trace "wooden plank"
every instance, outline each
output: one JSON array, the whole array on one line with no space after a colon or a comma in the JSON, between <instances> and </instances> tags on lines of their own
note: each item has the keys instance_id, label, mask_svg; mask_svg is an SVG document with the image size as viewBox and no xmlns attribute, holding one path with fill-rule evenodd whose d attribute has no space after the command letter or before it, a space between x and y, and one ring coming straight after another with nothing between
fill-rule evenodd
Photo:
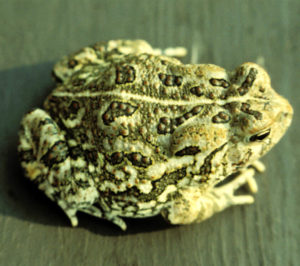
<instances>
[{"instance_id":1,"label":"wooden plank","mask_svg":"<svg viewBox=\"0 0 300 266\"><path fill-rule=\"evenodd\" d=\"M124 233L107 222L80 214L80 227L72 229L63 213L24 179L16 155L17 132L22 115L31 108L40 105L53 85L50 78L51 65L64 54L96 41L121 38L132 39L147 39L154 47L185 46L191 51L184 62L215 63L231 70L244 61L258 61L264 64L271 76L273 87L290 100L297 114L300 107L299 83L297 79L299 71L299 0L248 0L244 1L230 0L225 1L195 0L151 0L104 0L42 1L35 0L29 1L0 1L0 90L1 94L0 115L0 139L1 143L0 166L0 265L225 265L297 265L299 261L300 224L299 163L299 119L295 116L293 124L286 136L264 159L267 169L266 173L257 175L259 190L254 205L231 208L198 225L184 226L169 226L159 217L142 220L129 220L129 231Z\"/></svg>"}]
</instances>

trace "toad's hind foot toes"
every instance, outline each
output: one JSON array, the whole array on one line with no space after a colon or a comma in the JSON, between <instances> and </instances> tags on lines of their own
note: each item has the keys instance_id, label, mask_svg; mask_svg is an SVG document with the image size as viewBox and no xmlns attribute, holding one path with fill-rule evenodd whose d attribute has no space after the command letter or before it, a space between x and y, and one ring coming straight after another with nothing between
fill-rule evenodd
<instances>
[{"instance_id":1,"label":"toad's hind foot toes","mask_svg":"<svg viewBox=\"0 0 300 266\"><path fill-rule=\"evenodd\" d=\"M90 215L99 218L105 219L113 223L119 227L124 231L127 229L127 226L123 219L117 216L109 214L104 212L99 208L95 206L91 205L92 206L77 208L78 209L72 208L67 208L69 209L63 208L63 209L66 214L70 220L71 223L74 228L78 225L78 220L76 216L76 212L79 211Z\"/></svg>"},{"instance_id":2,"label":"toad's hind foot toes","mask_svg":"<svg viewBox=\"0 0 300 266\"><path fill-rule=\"evenodd\" d=\"M239 205L250 204L254 203L254 197L250 195L240 195L238 196L233 196L232 199L232 205Z\"/></svg>"},{"instance_id":3,"label":"toad's hind foot toes","mask_svg":"<svg viewBox=\"0 0 300 266\"><path fill-rule=\"evenodd\" d=\"M260 172L264 172L266 168L266 166L261 161L257 160L256 161L252 163L252 165L256 171Z\"/></svg>"}]
</instances>

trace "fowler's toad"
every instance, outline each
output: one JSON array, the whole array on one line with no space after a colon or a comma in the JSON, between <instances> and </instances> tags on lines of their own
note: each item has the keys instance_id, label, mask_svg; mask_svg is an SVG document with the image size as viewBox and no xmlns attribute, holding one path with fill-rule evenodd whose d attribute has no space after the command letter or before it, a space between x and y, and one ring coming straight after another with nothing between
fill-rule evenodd
<instances>
[{"instance_id":1,"label":"fowler's toad","mask_svg":"<svg viewBox=\"0 0 300 266\"><path fill-rule=\"evenodd\" d=\"M110 220L125 230L127 226L121 217L147 217L161 213L171 224L185 224L201 221L232 205L253 203L253 195L234 195L235 190L244 184L248 184L252 193L257 191L253 167L263 171L263 165L257 160L279 141L291 123L293 111L287 100L277 94L270 86L270 78L263 68L253 63L244 63L231 73L215 65L185 65L173 57L164 55L144 41L126 41L118 40L87 47L63 59L55 65L53 73L57 80L57 86L44 102L44 109L34 109L23 118L18 149L25 174L52 200L62 208L74 227L79 223L75 214L79 211ZM238 175L234 180L223 186L215 186L234 172Z\"/></svg>"}]
</instances>

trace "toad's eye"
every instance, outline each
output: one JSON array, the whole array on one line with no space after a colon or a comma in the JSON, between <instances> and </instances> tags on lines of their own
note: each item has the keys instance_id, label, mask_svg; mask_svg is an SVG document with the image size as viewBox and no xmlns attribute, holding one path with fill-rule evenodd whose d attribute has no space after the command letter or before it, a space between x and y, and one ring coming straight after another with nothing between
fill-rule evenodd
<instances>
[{"instance_id":1,"label":"toad's eye","mask_svg":"<svg viewBox=\"0 0 300 266\"><path fill-rule=\"evenodd\" d=\"M268 137L270 133L271 130L269 129L266 130L257 134L251 136L249 139L250 142L261 141Z\"/></svg>"}]
</instances>

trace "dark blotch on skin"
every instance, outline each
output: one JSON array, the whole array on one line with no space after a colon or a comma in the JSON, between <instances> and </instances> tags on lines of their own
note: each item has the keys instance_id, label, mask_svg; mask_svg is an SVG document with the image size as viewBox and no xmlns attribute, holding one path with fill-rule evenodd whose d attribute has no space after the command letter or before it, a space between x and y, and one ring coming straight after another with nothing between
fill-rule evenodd
<instances>
[{"instance_id":1,"label":"dark blotch on skin","mask_svg":"<svg viewBox=\"0 0 300 266\"><path fill-rule=\"evenodd\" d=\"M236 113L238 109L239 105L239 103L237 102L229 102L231 103L227 103L224 105L223 106L225 109L230 111L230 113Z\"/></svg>"},{"instance_id":2,"label":"dark blotch on skin","mask_svg":"<svg viewBox=\"0 0 300 266\"><path fill-rule=\"evenodd\" d=\"M242 103L241 110L243 112L254 116L256 118L254 119L261 120L262 118L262 113L258 111L252 110L249 108L251 107L250 104L246 103Z\"/></svg>"},{"instance_id":3,"label":"dark blotch on skin","mask_svg":"<svg viewBox=\"0 0 300 266\"><path fill-rule=\"evenodd\" d=\"M253 84L255 80L256 76L258 72L255 68L251 68L248 75L247 76L241 87L237 89L240 95L241 96L242 96L248 93L249 90Z\"/></svg>"},{"instance_id":4,"label":"dark blotch on skin","mask_svg":"<svg viewBox=\"0 0 300 266\"><path fill-rule=\"evenodd\" d=\"M196 87L192 87L190 90L191 93L199 97L203 95L204 95L204 94L201 87L199 86L194 86Z\"/></svg>"},{"instance_id":5,"label":"dark blotch on skin","mask_svg":"<svg viewBox=\"0 0 300 266\"><path fill-rule=\"evenodd\" d=\"M237 89L240 95L241 96L242 96L248 93L249 90L250 89L241 87Z\"/></svg>"},{"instance_id":6,"label":"dark blotch on skin","mask_svg":"<svg viewBox=\"0 0 300 266\"><path fill-rule=\"evenodd\" d=\"M216 86L220 86L224 88L228 88L230 85L230 83L224 79L219 79L214 78L210 79L210 81L211 85Z\"/></svg>"},{"instance_id":7,"label":"dark blotch on skin","mask_svg":"<svg viewBox=\"0 0 300 266\"><path fill-rule=\"evenodd\" d=\"M73 80L72 83L73 86L83 86L85 84L85 80L83 79L75 79L77 80Z\"/></svg>"},{"instance_id":8,"label":"dark blotch on skin","mask_svg":"<svg viewBox=\"0 0 300 266\"><path fill-rule=\"evenodd\" d=\"M36 158L33 153L33 152L32 148L31 150L23 151L19 152L19 157L22 162L28 162L26 163L36 160Z\"/></svg>"},{"instance_id":9,"label":"dark blotch on skin","mask_svg":"<svg viewBox=\"0 0 300 266\"><path fill-rule=\"evenodd\" d=\"M197 154L198 153L202 151L198 148L200 147L194 146L188 146L190 147L185 147L185 148L181 150L176 152L175 155L178 156L193 155Z\"/></svg>"},{"instance_id":10,"label":"dark blotch on skin","mask_svg":"<svg viewBox=\"0 0 300 266\"><path fill-rule=\"evenodd\" d=\"M183 117L180 117L176 118L176 124L177 126L183 124L185 122L185 118Z\"/></svg>"},{"instance_id":11,"label":"dark blotch on skin","mask_svg":"<svg viewBox=\"0 0 300 266\"><path fill-rule=\"evenodd\" d=\"M183 78L180 76L175 76L174 81L174 83L178 86L180 86L182 83Z\"/></svg>"},{"instance_id":12,"label":"dark blotch on skin","mask_svg":"<svg viewBox=\"0 0 300 266\"><path fill-rule=\"evenodd\" d=\"M73 69L78 63L78 61L74 59L70 59L68 62L68 67Z\"/></svg>"},{"instance_id":13,"label":"dark blotch on skin","mask_svg":"<svg viewBox=\"0 0 300 266\"><path fill-rule=\"evenodd\" d=\"M83 151L80 146L77 146L73 147L69 147L69 154L72 159L77 160L78 157L84 157L84 155Z\"/></svg>"},{"instance_id":14,"label":"dark blotch on skin","mask_svg":"<svg viewBox=\"0 0 300 266\"><path fill-rule=\"evenodd\" d=\"M225 123L229 122L231 118L230 117L227 113L223 112L220 112L212 118L212 122L215 123Z\"/></svg>"},{"instance_id":15,"label":"dark blotch on skin","mask_svg":"<svg viewBox=\"0 0 300 266\"><path fill-rule=\"evenodd\" d=\"M160 134L173 133L177 126L179 126L189 119L201 112L201 111L203 107L201 106L194 106L191 111L187 112L181 116L173 119L166 117L164 117L160 118L159 123L157 127L158 133Z\"/></svg>"},{"instance_id":16,"label":"dark blotch on skin","mask_svg":"<svg viewBox=\"0 0 300 266\"><path fill-rule=\"evenodd\" d=\"M66 160L66 156L67 157L69 152L68 151L67 147L63 141L57 141L47 152L41 159L41 160L44 164L48 166L53 166L51 165L56 164Z\"/></svg>"},{"instance_id":17,"label":"dark blotch on skin","mask_svg":"<svg viewBox=\"0 0 300 266\"><path fill-rule=\"evenodd\" d=\"M123 160L124 154L123 156L123 152L116 152L112 154L110 158L110 162L114 165L116 164L120 164Z\"/></svg>"},{"instance_id":18,"label":"dark blotch on skin","mask_svg":"<svg viewBox=\"0 0 300 266\"><path fill-rule=\"evenodd\" d=\"M69 107L69 109L71 113L76 114L80 108L80 103L74 100L75 101L72 101Z\"/></svg>"},{"instance_id":19,"label":"dark blotch on skin","mask_svg":"<svg viewBox=\"0 0 300 266\"><path fill-rule=\"evenodd\" d=\"M152 164L152 160L148 157L144 156L141 154L137 152L134 152L127 155L128 160L133 164L133 165L145 168Z\"/></svg>"},{"instance_id":20,"label":"dark blotch on skin","mask_svg":"<svg viewBox=\"0 0 300 266\"><path fill-rule=\"evenodd\" d=\"M103 121L105 125L108 125L114 121L115 119L116 118L120 116L130 116L133 114L134 114L138 107L130 104L131 103L117 102L112 102L108 108L102 116Z\"/></svg>"},{"instance_id":21,"label":"dark blotch on skin","mask_svg":"<svg viewBox=\"0 0 300 266\"><path fill-rule=\"evenodd\" d=\"M171 119L167 117L162 117L161 119L160 117L159 124L157 126L157 130L159 134L164 134L171 133L175 130L174 119Z\"/></svg>"},{"instance_id":22,"label":"dark blotch on skin","mask_svg":"<svg viewBox=\"0 0 300 266\"><path fill-rule=\"evenodd\" d=\"M96 150L85 150L84 153L87 161L93 164L93 165L97 165L98 163L98 154Z\"/></svg>"},{"instance_id":23,"label":"dark blotch on skin","mask_svg":"<svg viewBox=\"0 0 300 266\"><path fill-rule=\"evenodd\" d=\"M134 81L136 77L135 70L132 66L124 65L126 66L117 66L116 69L116 84L121 84L130 83Z\"/></svg>"},{"instance_id":24,"label":"dark blotch on skin","mask_svg":"<svg viewBox=\"0 0 300 266\"><path fill-rule=\"evenodd\" d=\"M158 76L159 78L165 86L180 86L182 83L183 78L180 76L172 75L168 75L163 73L159 73Z\"/></svg>"}]
</instances>

